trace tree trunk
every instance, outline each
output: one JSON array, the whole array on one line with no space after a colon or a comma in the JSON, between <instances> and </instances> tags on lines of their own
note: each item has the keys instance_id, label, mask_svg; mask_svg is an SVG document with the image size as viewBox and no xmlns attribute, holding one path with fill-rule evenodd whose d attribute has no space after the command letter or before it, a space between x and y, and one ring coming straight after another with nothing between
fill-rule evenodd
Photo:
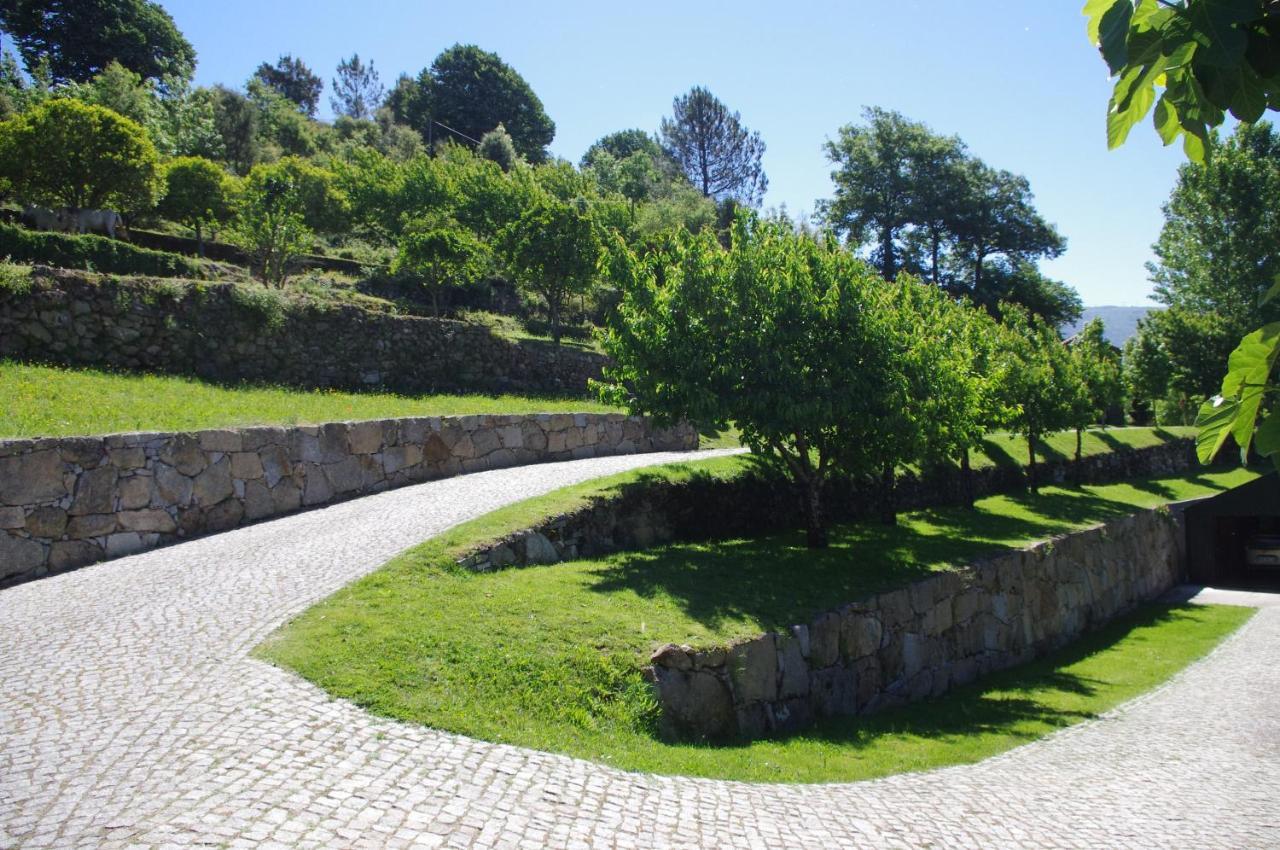
<instances>
[{"instance_id":1,"label":"tree trunk","mask_svg":"<svg viewBox=\"0 0 1280 850\"><path fill-rule=\"evenodd\" d=\"M882 246L882 274L886 281L892 281L896 275L896 264L895 260L892 230L886 227L882 232L881 236Z\"/></svg>"},{"instance_id":2,"label":"tree trunk","mask_svg":"<svg viewBox=\"0 0 1280 850\"><path fill-rule=\"evenodd\" d=\"M932 281L935 286L940 286L939 260L941 236L935 227L931 233L931 261ZM967 449L964 457L967 464Z\"/></svg>"},{"instance_id":3,"label":"tree trunk","mask_svg":"<svg viewBox=\"0 0 1280 850\"><path fill-rule=\"evenodd\" d=\"M803 503L806 526L806 545L812 549L824 549L828 547L829 541L822 504L822 483L815 475L800 482L803 493Z\"/></svg>"},{"instance_id":4,"label":"tree trunk","mask_svg":"<svg viewBox=\"0 0 1280 850\"><path fill-rule=\"evenodd\" d=\"M969 448L964 448L960 459L961 473L961 496L963 506L972 510L974 506L974 490Z\"/></svg>"},{"instance_id":5,"label":"tree trunk","mask_svg":"<svg viewBox=\"0 0 1280 850\"><path fill-rule=\"evenodd\" d=\"M896 478L893 464L889 463L882 469L880 487L880 516L882 524L891 525L897 525L896 494Z\"/></svg>"},{"instance_id":6,"label":"tree trunk","mask_svg":"<svg viewBox=\"0 0 1280 850\"><path fill-rule=\"evenodd\" d=\"M205 246L201 224L198 220L195 227L198 244L198 254L200 258L205 258Z\"/></svg>"},{"instance_id":7,"label":"tree trunk","mask_svg":"<svg viewBox=\"0 0 1280 850\"><path fill-rule=\"evenodd\" d=\"M433 314L436 318L440 318L439 293L437 287L431 287L431 297Z\"/></svg>"},{"instance_id":8,"label":"tree trunk","mask_svg":"<svg viewBox=\"0 0 1280 850\"><path fill-rule=\"evenodd\" d=\"M1073 479L1076 485L1082 484L1082 469L1081 465L1082 457L1082 428L1076 427L1076 438L1075 455L1073 467Z\"/></svg>"},{"instance_id":9,"label":"tree trunk","mask_svg":"<svg viewBox=\"0 0 1280 850\"><path fill-rule=\"evenodd\" d=\"M1029 435L1027 438L1029 465L1028 466L1028 475L1029 487L1032 493L1038 492L1037 471L1035 453L1035 441L1034 437Z\"/></svg>"},{"instance_id":10,"label":"tree trunk","mask_svg":"<svg viewBox=\"0 0 1280 850\"><path fill-rule=\"evenodd\" d=\"M558 352L561 340L560 323L560 301L558 297L548 297L548 312L551 335L553 340L553 344Z\"/></svg>"}]
</instances>

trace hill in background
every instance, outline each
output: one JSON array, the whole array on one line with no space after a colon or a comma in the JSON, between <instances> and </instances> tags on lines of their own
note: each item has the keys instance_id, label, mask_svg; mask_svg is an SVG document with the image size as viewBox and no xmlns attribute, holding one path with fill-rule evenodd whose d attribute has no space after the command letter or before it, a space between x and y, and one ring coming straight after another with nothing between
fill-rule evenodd
<instances>
[{"instance_id":1,"label":"hill in background","mask_svg":"<svg viewBox=\"0 0 1280 850\"><path fill-rule=\"evenodd\" d=\"M1123 347L1124 343L1136 332L1138 321L1153 310L1162 308L1154 307L1126 306L1097 306L1084 308L1080 321L1074 324L1062 326L1061 330L1064 337L1069 337L1083 328L1086 323L1097 317L1103 320L1105 327L1105 335L1109 342L1118 347Z\"/></svg>"}]
</instances>

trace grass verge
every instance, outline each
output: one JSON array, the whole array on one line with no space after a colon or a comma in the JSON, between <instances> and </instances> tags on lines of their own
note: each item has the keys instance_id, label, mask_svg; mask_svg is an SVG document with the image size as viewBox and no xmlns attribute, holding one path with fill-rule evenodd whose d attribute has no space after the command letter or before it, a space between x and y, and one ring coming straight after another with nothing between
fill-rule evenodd
<instances>
[{"instance_id":1,"label":"grass verge","mask_svg":"<svg viewBox=\"0 0 1280 850\"><path fill-rule=\"evenodd\" d=\"M358 393L302 390L268 386L222 386L189 378L43 366L0 360L0 438L13 437L85 435L142 430L166 431L253 425L288 425L390 417L547 412L619 412L614 408L588 400L507 395L431 395L414 397L384 393Z\"/></svg>"},{"instance_id":2,"label":"grass verge","mask_svg":"<svg viewBox=\"0 0 1280 850\"><path fill-rule=\"evenodd\" d=\"M854 523L834 528L832 549L812 553L798 534L667 547L595 560L474 575L455 566L456 552L557 509L569 507L618 482L581 486L484 517L410 551L298 617L259 648L261 657L293 669L331 692L377 713L479 738L565 753L629 769L746 780L807 781L853 780L981 758L1103 710L1159 682L1208 649L1243 620L1230 610L1192 609L1132 621L1084 655L1063 655L1017 673L1031 678L991 680L974 691L958 692L927 709L918 707L871 722L821 724L805 736L726 747L667 744L653 737L658 708L639 671L649 652L663 642L714 644L799 622L821 611L1003 547L1014 546L1171 501L1220 491L1253 478L1249 471L1239 470L995 497L980 501L977 510L939 509L905 513L898 528ZM711 461L707 474L732 475L740 459ZM646 473L667 476L695 474L689 466ZM1115 642L1117 655L1092 659Z\"/></svg>"}]
</instances>

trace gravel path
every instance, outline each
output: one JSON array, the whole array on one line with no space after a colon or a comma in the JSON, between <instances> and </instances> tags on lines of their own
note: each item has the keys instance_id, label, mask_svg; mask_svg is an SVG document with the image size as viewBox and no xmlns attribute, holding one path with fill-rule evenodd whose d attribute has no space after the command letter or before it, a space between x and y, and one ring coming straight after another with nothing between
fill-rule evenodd
<instances>
[{"instance_id":1,"label":"gravel path","mask_svg":"<svg viewBox=\"0 0 1280 850\"><path fill-rule=\"evenodd\" d=\"M0 848L218 847L339 848L455 847L534 848L659 847L758 848L936 847L1261 848L1280 846L1280 608L1265 609L1213 655L1164 687L1110 715L980 764L848 785L770 786L628 774L564 757L480 742L372 717L290 674L246 657L250 649L285 619L418 541L503 504L600 475L680 457L645 455L525 467L427 483L269 522L0 591Z\"/></svg>"}]
</instances>

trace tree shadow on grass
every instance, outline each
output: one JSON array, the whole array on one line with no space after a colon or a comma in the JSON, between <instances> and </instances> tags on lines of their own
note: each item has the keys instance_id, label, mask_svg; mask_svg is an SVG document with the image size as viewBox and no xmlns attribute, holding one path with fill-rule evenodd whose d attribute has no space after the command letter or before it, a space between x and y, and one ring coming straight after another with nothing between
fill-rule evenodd
<instances>
[{"instance_id":1,"label":"tree shadow on grass","mask_svg":"<svg viewBox=\"0 0 1280 850\"><path fill-rule=\"evenodd\" d=\"M984 438L982 442L982 452L995 466L1003 468L1020 468L1023 464L1011 454L1007 446L990 438Z\"/></svg>"},{"instance_id":2,"label":"tree shadow on grass","mask_svg":"<svg viewBox=\"0 0 1280 850\"><path fill-rule=\"evenodd\" d=\"M1093 718L1114 704L1111 700L1091 710L1072 706L1096 695L1111 682L1072 671L1071 667L1117 644L1138 629L1179 621L1199 621L1205 614L1200 606L1149 604L1085 636L1066 647L1036 661L990 675L976 683L956 689L942 696L868 716L826 718L796 737L855 749L873 746L883 737L914 737L942 741L992 733L1026 741L1044 736L1047 732ZM708 746L729 750L750 745L741 741Z\"/></svg>"}]
</instances>

